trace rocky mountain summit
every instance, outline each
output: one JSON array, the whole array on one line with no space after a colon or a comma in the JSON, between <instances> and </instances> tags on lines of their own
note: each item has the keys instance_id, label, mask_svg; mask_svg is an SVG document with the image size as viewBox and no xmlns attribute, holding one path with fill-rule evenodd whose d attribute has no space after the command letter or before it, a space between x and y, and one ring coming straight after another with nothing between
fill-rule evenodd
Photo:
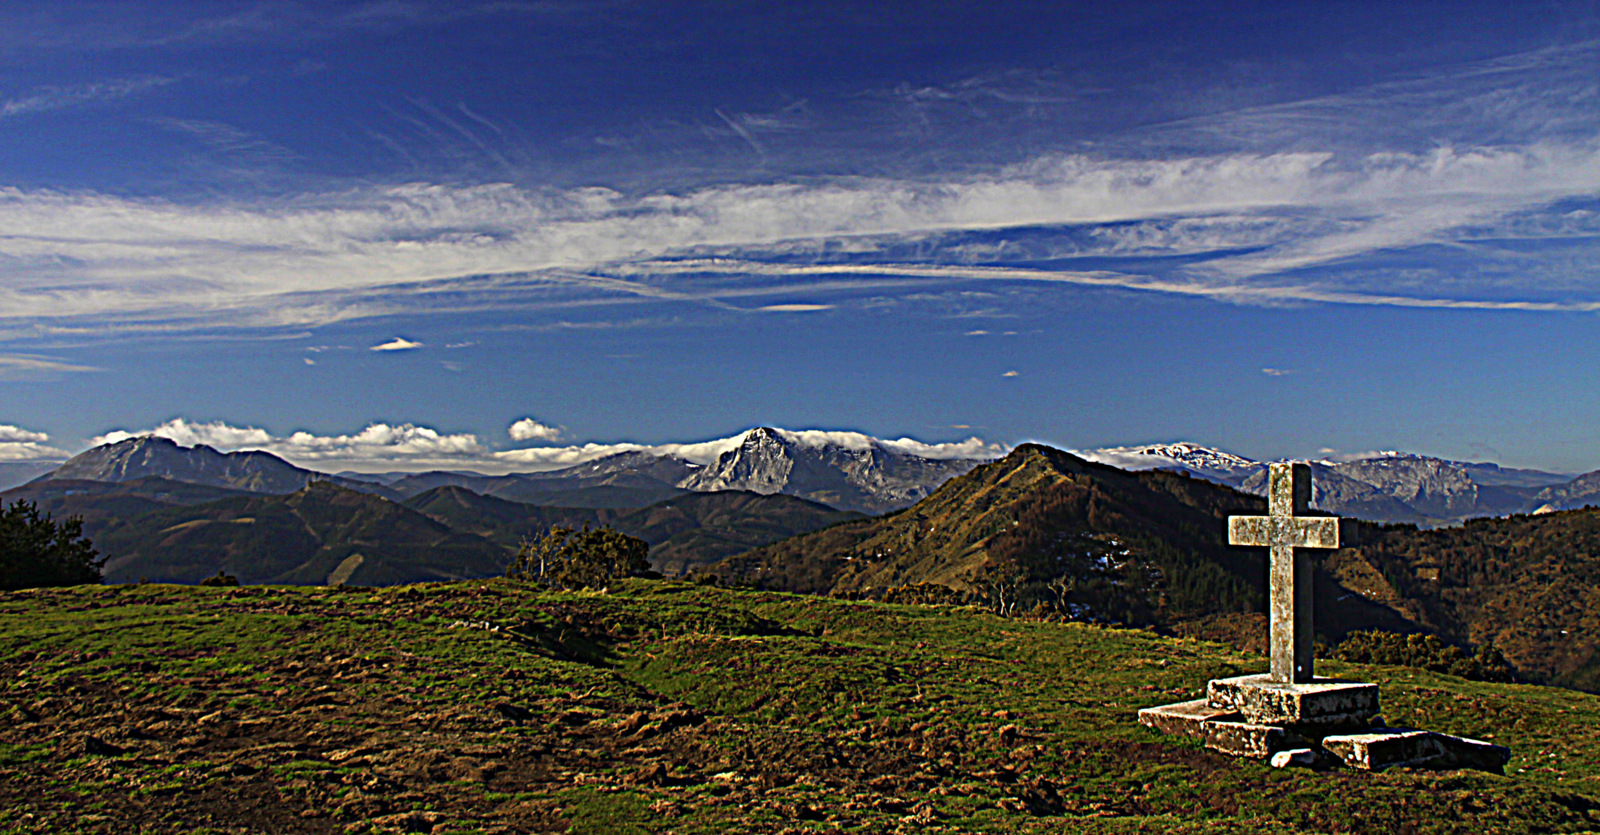
<instances>
[{"instance_id":1,"label":"rocky mountain summit","mask_svg":"<svg viewBox=\"0 0 1600 835\"><path fill-rule=\"evenodd\" d=\"M972 455L937 457L906 441L887 441L852 432L798 431L761 426L732 437L685 447L667 447L671 451L631 450L558 470L490 476L458 472L427 472L389 480L388 487L406 498L445 485L461 486L483 495L533 504L610 508L639 507L685 493L734 490L795 496L848 511L875 514L905 508L926 496L944 482L998 456L975 449Z\"/></svg>"},{"instance_id":2,"label":"rocky mountain summit","mask_svg":"<svg viewBox=\"0 0 1600 835\"><path fill-rule=\"evenodd\" d=\"M805 434L763 427L747 431L738 446L722 454L714 463L696 470L678 484L694 491L743 490L765 494L786 493L844 509L870 513L882 513L914 504L952 477L966 473L987 458L934 459L891 448L883 442L862 435L842 443L832 440L814 440Z\"/></svg>"}]
</instances>

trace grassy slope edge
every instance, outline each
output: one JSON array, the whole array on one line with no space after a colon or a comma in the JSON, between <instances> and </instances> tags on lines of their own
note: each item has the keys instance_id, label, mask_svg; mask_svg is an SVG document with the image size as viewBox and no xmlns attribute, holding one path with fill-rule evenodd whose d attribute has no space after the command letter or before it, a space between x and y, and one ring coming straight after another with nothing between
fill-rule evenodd
<instances>
[{"instance_id":1,"label":"grassy slope edge","mask_svg":"<svg viewBox=\"0 0 1600 835\"><path fill-rule=\"evenodd\" d=\"M151 832L681 832L1270 832L1289 831L1524 832L1579 831L1600 827L1600 698L1574 691L1477 683L1405 669L1324 664L1326 672L1379 681L1390 721L1492 739L1514 748L1508 777L1466 772L1308 773L1230 759L1137 726L1137 708L1193 696L1208 678L1260 669L1264 661L1215 644L1162 638L1146 632L999 619L968 609L898 606L635 580L603 593L537 593L506 580L369 589L104 586L0 594L0 831Z\"/></svg>"}]
</instances>

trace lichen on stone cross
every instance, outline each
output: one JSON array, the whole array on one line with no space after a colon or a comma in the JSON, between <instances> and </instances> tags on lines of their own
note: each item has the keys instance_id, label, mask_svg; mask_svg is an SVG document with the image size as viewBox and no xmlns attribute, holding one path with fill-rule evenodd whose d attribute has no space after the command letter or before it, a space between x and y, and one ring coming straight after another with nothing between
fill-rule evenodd
<instances>
[{"instance_id":1,"label":"lichen on stone cross","mask_svg":"<svg viewBox=\"0 0 1600 835\"><path fill-rule=\"evenodd\" d=\"M1311 494L1311 470L1307 464L1275 463L1270 465L1268 516L1229 516L1229 545L1269 547L1269 603L1271 675L1274 680L1289 683L1310 683L1314 677L1311 570L1309 556L1296 548L1339 548L1339 523L1336 517L1306 517Z\"/></svg>"}]
</instances>

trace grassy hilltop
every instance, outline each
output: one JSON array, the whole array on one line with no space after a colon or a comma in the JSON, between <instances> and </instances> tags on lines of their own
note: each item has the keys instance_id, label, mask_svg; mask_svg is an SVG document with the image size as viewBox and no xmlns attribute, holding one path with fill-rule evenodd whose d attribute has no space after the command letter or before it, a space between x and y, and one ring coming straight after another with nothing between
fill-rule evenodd
<instances>
[{"instance_id":1,"label":"grassy hilltop","mask_svg":"<svg viewBox=\"0 0 1600 835\"><path fill-rule=\"evenodd\" d=\"M897 606L634 580L603 593L538 593L506 580L383 588L200 588L159 585L81 587L0 594L0 832L148 832L732 832L1549 832L1600 828L1600 697L1564 690L1470 682L1412 670L1325 665L1326 671L1379 681L1390 722L1494 739L1515 751L1505 777L1469 772L1309 773L1230 759L1136 725L1137 708L1193 696L1208 678L1262 669L1265 661L1216 644L1168 639L1145 632L1002 619L967 609Z\"/></svg>"}]
</instances>

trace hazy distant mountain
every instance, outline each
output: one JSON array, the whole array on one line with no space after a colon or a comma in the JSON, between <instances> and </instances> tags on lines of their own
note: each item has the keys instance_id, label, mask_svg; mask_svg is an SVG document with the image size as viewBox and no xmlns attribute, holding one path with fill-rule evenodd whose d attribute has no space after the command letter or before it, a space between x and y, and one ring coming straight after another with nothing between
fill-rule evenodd
<instances>
[{"instance_id":1,"label":"hazy distant mountain","mask_svg":"<svg viewBox=\"0 0 1600 835\"><path fill-rule=\"evenodd\" d=\"M1475 482L1482 486L1529 487L1540 488L1570 480L1573 476L1569 474L1561 474L1529 469L1504 468L1492 463L1468 463L1460 464Z\"/></svg>"},{"instance_id":2,"label":"hazy distant mountain","mask_svg":"<svg viewBox=\"0 0 1600 835\"><path fill-rule=\"evenodd\" d=\"M1439 523L1444 520L1420 511L1376 485L1346 474L1334 466L1321 462L1312 462L1310 466L1313 472L1311 507L1341 516L1388 523L1408 523L1426 526ZM1269 474L1264 467L1236 486L1255 495L1266 495Z\"/></svg>"},{"instance_id":3,"label":"hazy distant mountain","mask_svg":"<svg viewBox=\"0 0 1600 835\"><path fill-rule=\"evenodd\" d=\"M108 482L130 482L154 478L270 494L292 493L315 481L328 481L365 492L386 492L382 485L351 481L295 466L272 454L259 451L222 453L208 446L182 447L172 440L155 436L141 436L93 448L73 457L38 480L74 480Z\"/></svg>"},{"instance_id":4,"label":"hazy distant mountain","mask_svg":"<svg viewBox=\"0 0 1600 835\"><path fill-rule=\"evenodd\" d=\"M26 461L22 462L0 462L0 492L26 483L60 466L64 462L58 461Z\"/></svg>"},{"instance_id":5,"label":"hazy distant mountain","mask_svg":"<svg viewBox=\"0 0 1600 835\"><path fill-rule=\"evenodd\" d=\"M456 472L430 472L411 475L393 481L388 488L406 498L445 486L461 487L478 494L521 503L562 507L612 508L638 508L688 491L672 483L682 479L692 466L684 461L637 453L621 453L598 461L550 472L489 476Z\"/></svg>"},{"instance_id":6,"label":"hazy distant mountain","mask_svg":"<svg viewBox=\"0 0 1600 835\"><path fill-rule=\"evenodd\" d=\"M1547 512L1596 506L1600 506L1600 470L1581 475L1563 484L1546 487L1534 495L1532 502L1535 506L1533 512Z\"/></svg>"},{"instance_id":7,"label":"hazy distant mountain","mask_svg":"<svg viewBox=\"0 0 1600 835\"><path fill-rule=\"evenodd\" d=\"M1571 476L1534 470L1502 468L1495 464L1462 462L1403 453L1386 453L1348 462L1311 461L1314 472L1312 506L1328 512L1379 522L1406 522L1429 526L1454 523L1469 518L1529 512L1547 503L1555 509L1579 506L1587 494L1581 486L1562 492L1555 486L1569 482ZM1079 453L1081 457L1135 471L1155 469L1184 472L1259 494L1265 494L1268 464L1192 443L1178 443L1090 450ZM1596 479L1592 501L1600 504L1600 478ZM1544 500L1535 499L1542 489L1551 494Z\"/></svg>"},{"instance_id":8,"label":"hazy distant mountain","mask_svg":"<svg viewBox=\"0 0 1600 835\"><path fill-rule=\"evenodd\" d=\"M1440 519L1456 520L1474 517L1505 515L1526 510L1533 490L1481 483L1474 476L1485 471L1459 462L1405 453L1334 464L1325 468L1348 478L1377 487L1385 494L1402 502L1424 516ZM1562 476L1551 475L1548 484L1564 480ZM1330 506L1323 509L1336 510Z\"/></svg>"}]
</instances>

